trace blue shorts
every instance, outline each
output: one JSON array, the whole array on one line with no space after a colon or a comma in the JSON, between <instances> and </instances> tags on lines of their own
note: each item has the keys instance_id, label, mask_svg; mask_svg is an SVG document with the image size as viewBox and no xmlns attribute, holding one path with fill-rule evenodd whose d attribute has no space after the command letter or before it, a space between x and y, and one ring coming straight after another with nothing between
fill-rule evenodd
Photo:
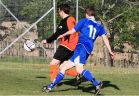
<instances>
[{"instance_id":1,"label":"blue shorts","mask_svg":"<svg viewBox=\"0 0 139 96\"><path fill-rule=\"evenodd\" d=\"M84 46L80 44L78 44L75 49L74 52L73 56L70 58L70 61L75 63L78 64L85 64L87 59L89 55L86 50Z\"/></svg>"}]
</instances>

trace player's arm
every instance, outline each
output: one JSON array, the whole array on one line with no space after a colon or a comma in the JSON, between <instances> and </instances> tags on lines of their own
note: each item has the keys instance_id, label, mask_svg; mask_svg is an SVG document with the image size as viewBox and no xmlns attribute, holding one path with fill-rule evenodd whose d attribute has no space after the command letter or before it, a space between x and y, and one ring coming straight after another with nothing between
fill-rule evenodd
<instances>
[{"instance_id":1,"label":"player's arm","mask_svg":"<svg viewBox=\"0 0 139 96\"><path fill-rule=\"evenodd\" d=\"M56 33L55 33L45 40L42 41L45 43L50 43L57 39L61 34L65 33L65 32L58 29L57 29ZM76 21L75 20L73 17L69 17L67 20L67 26L70 31L74 26Z\"/></svg>"},{"instance_id":2,"label":"player's arm","mask_svg":"<svg viewBox=\"0 0 139 96\"><path fill-rule=\"evenodd\" d=\"M74 33L75 32L81 31L80 30L82 27L85 21L85 19L80 20L77 24L76 24L72 30L68 31L65 33L59 36L58 39L62 38L63 37Z\"/></svg>"},{"instance_id":3,"label":"player's arm","mask_svg":"<svg viewBox=\"0 0 139 96\"><path fill-rule=\"evenodd\" d=\"M57 39L58 36L60 36L56 33L52 34L49 38L42 40L41 44L42 43L45 44L50 43Z\"/></svg>"},{"instance_id":4,"label":"player's arm","mask_svg":"<svg viewBox=\"0 0 139 96\"><path fill-rule=\"evenodd\" d=\"M107 47L110 54L113 59L114 57L114 53L112 52L110 44L108 39L106 35L104 34L103 33L102 38L106 46Z\"/></svg>"},{"instance_id":5,"label":"player's arm","mask_svg":"<svg viewBox=\"0 0 139 96\"><path fill-rule=\"evenodd\" d=\"M61 33L61 32L58 31L54 33L48 38L43 40L42 41L41 43L45 44L50 43L57 39L59 35L60 37Z\"/></svg>"},{"instance_id":6,"label":"player's arm","mask_svg":"<svg viewBox=\"0 0 139 96\"><path fill-rule=\"evenodd\" d=\"M70 30L63 34L58 37L57 39L59 39L65 36L72 34L76 32L74 28L71 30Z\"/></svg>"},{"instance_id":7,"label":"player's arm","mask_svg":"<svg viewBox=\"0 0 139 96\"><path fill-rule=\"evenodd\" d=\"M61 32L57 32L59 31L56 32L50 36L50 37L46 39L47 43L50 43L57 39L61 34Z\"/></svg>"}]
</instances>

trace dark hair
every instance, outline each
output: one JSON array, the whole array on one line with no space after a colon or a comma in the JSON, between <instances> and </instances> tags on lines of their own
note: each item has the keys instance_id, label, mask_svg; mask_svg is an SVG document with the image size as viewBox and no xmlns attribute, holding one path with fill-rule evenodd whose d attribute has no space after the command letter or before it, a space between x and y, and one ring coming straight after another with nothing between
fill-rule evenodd
<instances>
[{"instance_id":1,"label":"dark hair","mask_svg":"<svg viewBox=\"0 0 139 96\"><path fill-rule=\"evenodd\" d=\"M60 11L64 11L64 13L69 14L70 10L70 6L67 4L62 4L58 6L58 9L60 9Z\"/></svg>"},{"instance_id":2,"label":"dark hair","mask_svg":"<svg viewBox=\"0 0 139 96\"><path fill-rule=\"evenodd\" d=\"M85 10L85 13L89 16L95 16L95 10L94 6L87 6Z\"/></svg>"}]
</instances>

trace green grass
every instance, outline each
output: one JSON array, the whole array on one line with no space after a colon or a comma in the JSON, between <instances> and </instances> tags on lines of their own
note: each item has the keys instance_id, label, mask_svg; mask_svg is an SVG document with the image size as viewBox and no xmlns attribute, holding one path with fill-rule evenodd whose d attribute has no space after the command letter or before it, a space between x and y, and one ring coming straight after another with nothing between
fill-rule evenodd
<instances>
[{"instance_id":1,"label":"green grass","mask_svg":"<svg viewBox=\"0 0 139 96\"><path fill-rule=\"evenodd\" d=\"M92 86L90 82L82 82L82 84L78 87L73 85L74 81L73 77L65 76L65 79L58 85L61 85L57 88L54 88L52 92L48 94L41 91L41 87L45 84L49 84L49 68L48 64L26 64L20 63L0 62L0 95L91 95ZM139 70L137 69L126 69L110 68L87 66L85 66L89 68L97 79L103 81L104 85L102 88L100 95L139 95Z\"/></svg>"},{"instance_id":2,"label":"green grass","mask_svg":"<svg viewBox=\"0 0 139 96\"><path fill-rule=\"evenodd\" d=\"M32 64L44 64L45 61L46 63L50 62L51 59L48 59L47 57L47 59L43 57L38 57L40 58L36 57L22 57L16 56L18 57L12 56L8 56L0 58L0 61L3 62L7 62L12 63L10 62L14 63L18 63L27 64L25 63L29 64L27 63Z\"/></svg>"}]
</instances>

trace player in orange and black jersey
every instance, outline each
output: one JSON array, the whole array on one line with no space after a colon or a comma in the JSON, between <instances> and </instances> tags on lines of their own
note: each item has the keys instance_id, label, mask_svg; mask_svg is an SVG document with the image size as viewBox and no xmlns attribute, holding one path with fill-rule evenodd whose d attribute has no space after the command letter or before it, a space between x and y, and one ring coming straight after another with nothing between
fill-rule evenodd
<instances>
[{"instance_id":1,"label":"player in orange and black jersey","mask_svg":"<svg viewBox=\"0 0 139 96\"><path fill-rule=\"evenodd\" d=\"M73 54L75 48L78 40L78 34L76 31L75 33L64 37L59 41L60 43L60 44L55 53L53 59L50 63L50 79L52 82L57 75L58 73L58 65L64 61L68 60ZM42 40L42 43L45 44L53 42L55 40L61 35L69 30L71 30L74 26L76 22L75 18L69 15L70 9L70 7L66 4L61 4L58 8L59 14L62 19L60 23L57 28L56 32L53 34L48 38L44 40ZM75 70L71 69L70 69L66 71L66 74L70 76L74 76L74 77L78 76L77 72Z\"/></svg>"}]
</instances>

